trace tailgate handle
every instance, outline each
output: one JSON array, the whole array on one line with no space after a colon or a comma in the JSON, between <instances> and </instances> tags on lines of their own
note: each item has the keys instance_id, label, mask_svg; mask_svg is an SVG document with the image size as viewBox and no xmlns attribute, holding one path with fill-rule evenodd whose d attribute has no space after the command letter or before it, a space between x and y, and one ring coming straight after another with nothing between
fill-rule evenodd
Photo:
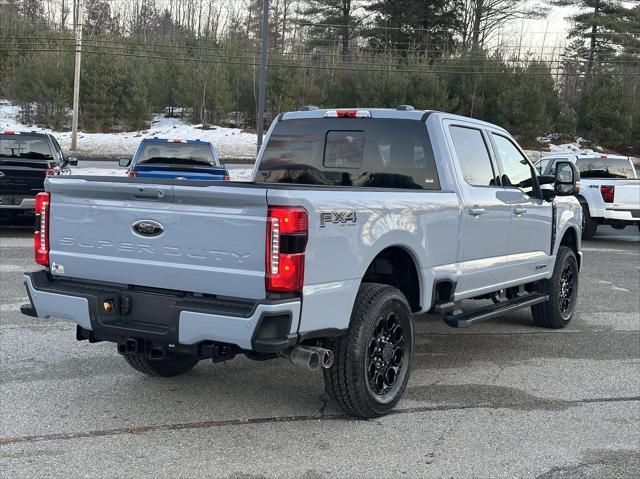
<instances>
[{"instance_id":1,"label":"tailgate handle","mask_svg":"<svg viewBox=\"0 0 640 479\"><path fill-rule=\"evenodd\" d=\"M156 190L155 194L133 194L134 198L138 199L157 200L162 199L165 195L164 191L160 190Z\"/></svg>"}]
</instances>

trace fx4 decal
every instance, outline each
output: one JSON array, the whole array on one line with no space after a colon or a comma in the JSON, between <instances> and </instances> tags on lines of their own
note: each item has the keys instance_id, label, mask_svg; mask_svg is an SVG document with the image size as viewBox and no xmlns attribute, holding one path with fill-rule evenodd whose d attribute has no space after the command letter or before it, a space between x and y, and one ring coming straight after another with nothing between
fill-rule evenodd
<instances>
[{"instance_id":1,"label":"fx4 decal","mask_svg":"<svg viewBox=\"0 0 640 479\"><path fill-rule=\"evenodd\" d=\"M356 224L357 218L355 210L348 210L346 211L329 211L320 213L320 228L323 228L327 226L327 224L337 224L341 225L352 224Z\"/></svg>"}]
</instances>

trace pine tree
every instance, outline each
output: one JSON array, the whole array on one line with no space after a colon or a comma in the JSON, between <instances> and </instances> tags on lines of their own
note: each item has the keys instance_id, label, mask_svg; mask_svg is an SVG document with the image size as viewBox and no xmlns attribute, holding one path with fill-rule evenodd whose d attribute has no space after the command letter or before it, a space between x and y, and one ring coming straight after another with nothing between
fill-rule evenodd
<instances>
[{"instance_id":1,"label":"pine tree","mask_svg":"<svg viewBox=\"0 0 640 479\"><path fill-rule=\"evenodd\" d=\"M381 0L369 5L366 9L374 14L374 27L369 34L371 44L377 48L392 48L402 50L408 50L412 49L421 50L429 57L439 56L445 51L450 50L456 41L454 33L461 29L462 9L462 2L458 0Z\"/></svg>"},{"instance_id":2,"label":"pine tree","mask_svg":"<svg viewBox=\"0 0 640 479\"><path fill-rule=\"evenodd\" d=\"M322 42L328 40L339 42L343 56L348 56L349 50L350 42L357 32L357 28L361 23L361 19L359 15L362 11L363 2L355 0L309 0L306 7L300 11L300 15L311 23L308 32L312 39L312 43L317 42Z\"/></svg>"},{"instance_id":3,"label":"pine tree","mask_svg":"<svg viewBox=\"0 0 640 479\"><path fill-rule=\"evenodd\" d=\"M568 36L572 39L582 39L586 47L586 73L591 74L595 66L603 63L622 53L633 57L640 58L640 6L627 7L619 0L550 0L549 3L556 6L565 6L569 5L581 7L581 11L572 17L572 25Z\"/></svg>"}]
</instances>

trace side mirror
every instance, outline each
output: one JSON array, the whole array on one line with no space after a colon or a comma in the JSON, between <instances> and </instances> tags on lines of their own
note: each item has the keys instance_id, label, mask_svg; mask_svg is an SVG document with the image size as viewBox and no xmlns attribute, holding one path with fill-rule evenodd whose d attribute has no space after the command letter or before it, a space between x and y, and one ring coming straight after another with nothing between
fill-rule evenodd
<instances>
[{"instance_id":1,"label":"side mirror","mask_svg":"<svg viewBox=\"0 0 640 479\"><path fill-rule=\"evenodd\" d=\"M573 196L579 193L579 184L580 176L579 171L573 163L568 161L559 161L556 163L555 178L555 192L557 196Z\"/></svg>"},{"instance_id":2,"label":"side mirror","mask_svg":"<svg viewBox=\"0 0 640 479\"><path fill-rule=\"evenodd\" d=\"M130 158L120 158L118 161L120 167L129 167L131 160Z\"/></svg>"},{"instance_id":3,"label":"side mirror","mask_svg":"<svg viewBox=\"0 0 640 479\"><path fill-rule=\"evenodd\" d=\"M76 166L78 165L78 161L77 157L70 156L66 158L66 163L71 166Z\"/></svg>"}]
</instances>

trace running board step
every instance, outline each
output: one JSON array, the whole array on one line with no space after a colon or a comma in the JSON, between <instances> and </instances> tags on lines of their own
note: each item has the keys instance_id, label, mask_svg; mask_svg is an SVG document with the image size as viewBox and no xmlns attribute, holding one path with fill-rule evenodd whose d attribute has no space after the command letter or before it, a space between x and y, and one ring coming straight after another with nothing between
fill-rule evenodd
<instances>
[{"instance_id":1,"label":"running board step","mask_svg":"<svg viewBox=\"0 0 640 479\"><path fill-rule=\"evenodd\" d=\"M494 317L506 313L548 301L548 295L540 293L531 293L509 300L503 301L493 305L466 313L456 314L452 314L445 316L444 320L447 325L456 328L468 327L476 322Z\"/></svg>"}]
</instances>

